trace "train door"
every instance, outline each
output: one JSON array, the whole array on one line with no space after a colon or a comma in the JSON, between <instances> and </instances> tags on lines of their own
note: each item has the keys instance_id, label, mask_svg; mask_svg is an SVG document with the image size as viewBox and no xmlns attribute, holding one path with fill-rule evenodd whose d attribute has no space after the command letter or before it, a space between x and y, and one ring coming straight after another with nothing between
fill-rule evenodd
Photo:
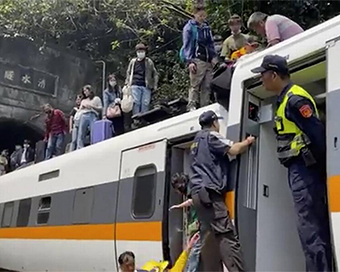
<instances>
[{"instance_id":1,"label":"train door","mask_svg":"<svg viewBox=\"0 0 340 272\"><path fill-rule=\"evenodd\" d=\"M340 50L340 37L328 42L327 49L327 94L326 98L327 108L326 118L327 122L326 124L327 146L327 166L328 188L329 207L331 218L331 229L333 236L333 244L334 246L333 251L335 260L339 260L340 256L340 201L339 197L340 193L340 152L339 148L340 130L340 124L339 119L340 109L339 105L340 97L340 87L339 66Z\"/></svg>"},{"instance_id":2,"label":"train door","mask_svg":"<svg viewBox=\"0 0 340 272\"><path fill-rule=\"evenodd\" d=\"M165 186L165 170L167 146L167 140L157 142L124 151L122 152L119 186L118 191L115 234L115 244L116 260L121 253L125 251L131 251L135 254L137 267L140 267L149 260L153 259L158 261L163 259L162 234L163 236L163 209Z\"/></svg>"},{"instance_id":3,"label":"train door","mask_svg":"<svg viewBox=\"0 0 340 272\"><path fill-rule=\"evenodd\" d=\"M276 98L272 93L265 91L260 82L253 79L251 82L245 82L246 89L243 107L244 111L242 123L242 139L251 134L257 136L256 142L245 154L241 155L237 189L237 222L241 243L244 249L244 253L248 269L254 271L305 271L305 261L297 231L296 222L297 218L294 209L293 199L289 188L287 170L278 161L276 153L276 138L273 128L275 127L274 118L276 107ZM322 99L325 88L325 73L326 69L325 52L318 52L317 54L292 66L292 81L306 89L316 99L317 103L323 103ZM340 160L332 158L334 162Z\"/></svg>"}]
</instances>

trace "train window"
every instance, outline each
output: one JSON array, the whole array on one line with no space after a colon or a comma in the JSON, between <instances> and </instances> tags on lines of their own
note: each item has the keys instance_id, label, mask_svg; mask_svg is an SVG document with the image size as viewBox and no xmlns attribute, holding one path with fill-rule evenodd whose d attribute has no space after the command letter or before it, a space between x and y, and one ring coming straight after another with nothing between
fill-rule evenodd
<instances>
[{"instance_id":1,"label":"train window","mask_svg":"<svg viewBox=\"0 0 340 272\"><path fill-rule=\"evenodd\" d=\"M13 212L14 202L9 202L5 204L4 209L2 220L2 222L1 226L4 227L10 227L12 219Z\"/></svg>"},{"instance_id":2,"label":"train window","mask_svg":"<svg viewBox=\"0 0 340 272\"><path fill-rule=\"evenodd\" d=\"M45 173L39 175L39 177L38 181L40 182L55 178L59 177L60 171L61 170L55 170L53 171L52 171Z\"/></svg>"},{"instance_id":3,"label":"train window","mask_svg":"<svg viewBox=\"0 0 340 272\"><path fill-rule=\"evenodd\" d=\"M51 206L51 197L49 196L47 197L42 197L40 200L38 208L37 220L37 224L47 224L49 219Z\"/></svg>"},{"instance_id":4,"label":"train window","mask_svg":"<svg viewBox=\"0 0 340 272\"><path fill-rule=\"evenodd\" d=\"M132 213L135 218L149 218L153 215L154 211L155 198L156 188L156 182L157 174L156 167L154 165L138 168L135 173L133 194Z\"/></svg>"},{"instance_id":5,"label":"train window","mask_svg":"<svg viewBox=\"0 0 340 272\"><path fill-rule=\"evenodd\" d=\"M77 190L75 194L73 213L73 223L76 224L85 224L90 222L92 214L93 201L94 195L94 190L91 186L91 188L86 188Z\"/></svg>"},{"instance_id":6,"label":"train window","mask_svg":"<svg viewBox=\"0 0 340 272\"><path fill-rule=\"evenodd\" d=\"M28 225L29 218L31 209L31 199L24 199L19 202L19 208L17 220L16 226L19 227L24 227Z\"/></svg>"}]
</instances>

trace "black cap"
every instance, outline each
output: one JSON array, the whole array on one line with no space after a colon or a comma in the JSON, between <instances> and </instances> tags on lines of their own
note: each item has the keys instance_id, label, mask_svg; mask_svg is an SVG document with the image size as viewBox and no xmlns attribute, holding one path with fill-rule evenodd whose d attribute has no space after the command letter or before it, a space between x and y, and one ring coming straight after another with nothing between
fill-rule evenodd
<instances>
[{"instance_id":1,"label":"black cap","mask_svg":"<svg viewBox=\"0 0 340 272\"><path fill-rule=\"evenodd\" d=\"M215 35L213 38L214 42L218 42L223 41L223 40L222 36L218 35Z\"/></svg>"},{"instance_id":2,"label":"black cap","mask_svg":"<svg viewBox=\"0 0 340 272\"><path fill-rule=\"evenodd\" d=\"M255 68L251 70L254 73L263 73L267 71L274 71L284 75L288 75L289 74L289 70L287 62L285 58L277 55L269 55L265 56L260 67Z\"/></svg>"},{"instance_id":3,"label":"black cap","mask_svg":"<svg viewBox=\"0 0 340 272\"><path fill-rule=\"evenodd\" d=\"M147 46L145 45L146 44L140 43L136 45L135 50L137 51L141 50L145 50L146 51L147 50Z\"/></svg>"},{"instance_id":4,"label":"black cap","mask_svg":"<svg viewBox=\"0 0 340 272\"><path fill-rule=\"evenodd\" d=\"M214 111L210 110L209 111L203 112L199 117L199 123L202 127L205 126L212 125L214 121L219 119L223 119L223 117L218 117Z\"/></svg>"}]
</instances>

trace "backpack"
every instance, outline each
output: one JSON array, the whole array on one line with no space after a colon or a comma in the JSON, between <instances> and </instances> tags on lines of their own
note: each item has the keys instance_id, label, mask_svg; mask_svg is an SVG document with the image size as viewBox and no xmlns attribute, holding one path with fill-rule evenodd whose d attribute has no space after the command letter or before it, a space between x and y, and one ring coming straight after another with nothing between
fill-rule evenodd
<instances>
[{"instance_id":1,"label":"backpack","mask_svg":"<svg viewBox=\"0 0 340 272\"><path fill-rule=\"evenodd\" d=\"M198 33L197 26L192 24L190 24L191 30L193 34L194 38L192 41L192 45L190 46L194 46L192 47L197 48L198 44ZM185 61L186 63L186 58L184 54L184 45L183 45L180 50L179 54L180 58L180 61L184 63Z\"/></svg>"}]
</instances>

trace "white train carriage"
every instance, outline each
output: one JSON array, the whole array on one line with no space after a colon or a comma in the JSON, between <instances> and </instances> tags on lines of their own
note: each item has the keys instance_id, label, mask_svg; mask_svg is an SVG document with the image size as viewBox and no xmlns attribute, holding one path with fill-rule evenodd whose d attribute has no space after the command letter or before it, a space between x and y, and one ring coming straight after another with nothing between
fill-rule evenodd
<instances>
[{"instance_id":1,"label":"white train carriage","mask_svg":"<svg viewBox=\"0 0 340 272\"><path fill-rule=\"evenodd\" d=\"M183 243L183 219L182 211L168 212L168 207L181 201L180 196L170 189L170 176L177 172L188 172L188 149L195 134L199 129L198 118L205 109L212 109L223 117L222 130L226 131L227 111L217 103L207 108L184 114L159 123L142 128L94 145L23 169L0 177L0 267L16 271L118 271L117 259L120 253L127 250L133 251L137 257L137 265L142 265L150 259L162 259L172 254L174 259L180 254Z\"/></svg>"},{"instance_id":2,"label":"white train carriage","mask_svg":"<svg viewBox=\"0 0 340 272\"><path fill-rule=\"evenodd\" d=\"M275 98L263 89L258 78L251 73L251 69L259 65L266 54L284 55L288 60L294 82L303 86L315 97L327 123L327 139L328 191L335 262L340 255L340 155L339 146L340 128L339 123L340 79L338 75L340 54L340 15L322 24L262 52L241 58L233 75L229 112L217 104L145 127L81 150L0 177L0 267L18 271L118 271L117 257L122 251L129 250L136 252L138 266L150 259L176 259L182 249L185 215L180 211L167 212L170 206L181 201L181 197L171 190L170 178L173 173L188 171L188 149L195 133L199 130L198 117L204 110L211 109L225 117L220 131L233 141L241 140L249 134L257 136L257 140L247 153L238 158L232 168L232 180L235 185L235 192L230 192L228 206L235 219L243 248L245 260L250 271L304 271L304 258L297 234L292 201L288 186L286 169L281 166L276 158L276 146L273 121Z\"/></svg>"}]
</instances>

